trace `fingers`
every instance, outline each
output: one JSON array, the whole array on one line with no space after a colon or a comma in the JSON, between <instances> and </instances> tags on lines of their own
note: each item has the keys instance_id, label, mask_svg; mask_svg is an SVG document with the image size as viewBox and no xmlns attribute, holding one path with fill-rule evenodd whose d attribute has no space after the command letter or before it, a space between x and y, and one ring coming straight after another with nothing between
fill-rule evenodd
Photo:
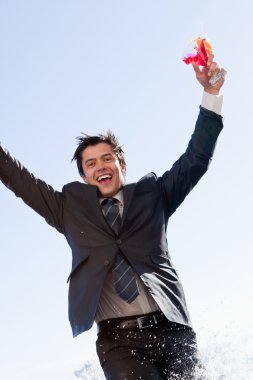
<instances>
[{"instance_id":1,"label":"fingers","mask_svg":"<svg viewBox=\"0 0 253 380\"><path fill-rule=\"evenodd\" d=\"M212 55L211 53L208 57L207 63L207 67L210 67L211 63L212 64L214 57L213 53Z\"/></svg>"},{"instance_id":2,"label":"fingers","mask_svg":"<svg viewBox=\"0 0 253 380\"><path fill-rule=\"evenodd\" d=\"M208 59L207 65L208 71L208 76L211 77L215 76L216 75L221 71L221 67L217 64L218 63L213 61L214 56L212 55L210 55Z\"/></svg>"},{"instance_id":3,"label":"fingers","mask_svg":"<svg viewBox=\"0 0 253 380\"><path fill-rule=\"evenodd\" d=\"M196 74L197 75L201 73L201 70L197 63L193 62L192 61L192 66Z\"/></svg>"},{"instance_id":4,"label":"fingers","mask_svg":"<svg viewBox=\"0 0 253 380\"><path fill-rule=\"evenodd\" d=\"M215 75L210 78L209 82L212 86L217 85L215 84L219 82L219 85L222 86L225 80L226 75L227 73L225 69L221 68L219 72Z\"/></svg>"},{"instance_id":5,"label":"fingers","mask_svg":"<svg viewBox=\"0 0 253 380\"><path fill-rule=\"evenodd\" d=\"M213 55L210 55L207 63L208 75L208 77L210 77L209 83L213 86L217 83L219 82L219 85L222 86L224 82L226 74L226 71L217 64L218 63L213 61L214 57Z\"/></svg>"}]
</instances>

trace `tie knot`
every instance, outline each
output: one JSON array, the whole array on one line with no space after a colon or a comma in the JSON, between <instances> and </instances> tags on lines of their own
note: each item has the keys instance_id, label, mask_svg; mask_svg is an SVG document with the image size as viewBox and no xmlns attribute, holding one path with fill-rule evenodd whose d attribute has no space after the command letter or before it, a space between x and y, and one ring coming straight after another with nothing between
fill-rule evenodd
<instances>
[{"instance_id":1,"label":"tie knot","mask_svg":"<svg viewBox=\"0 0 253 380\"><path fill-rule=\"evenodd\" d=\"M107 210L112 208L113 209L118 209L119 207L119 203L120 203L118 199L114 198L107 198L103 200L101 204L102 208L106 214L107 212Z\"/></svg>"},{"instance_id":2,"label":"tie knot","mask_svg":"<svg viewBox=\"0 0 253 380\"><path fill-rule=\"evenodd\" d=\"M116 204L120 203L119 202L118 199L114 198L107 198L102 201L102 205L111 205L109 206Z\"/></svg>"}]
</instances>

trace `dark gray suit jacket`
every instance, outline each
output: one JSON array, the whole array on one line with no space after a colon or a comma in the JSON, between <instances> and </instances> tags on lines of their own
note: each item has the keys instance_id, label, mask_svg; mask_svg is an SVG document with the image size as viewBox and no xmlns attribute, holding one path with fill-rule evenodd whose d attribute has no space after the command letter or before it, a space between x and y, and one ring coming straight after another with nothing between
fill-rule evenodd
<instances>
[{"instance_id":1,"label":"dark gray suit jacket","mask_svg":"<svg viewBox=\"0 0 253 380\"><path fill-rule=\"evenodd\" d=\"M69 317L74 337L90 328L93 324L99 300L101 290L107 273L110 268L119 249L126 257L141 278L163 312L169 320L187 325L191 325L182 287L169 255L166 235L167 221L207 169L212 156L217 138L222 128L222 117L201 107L195 129L186 151L172 167L159 178L153 172L145 176L136 183L128 184L123 187L124 201L124 208L122 226L119 236L116 237L105 221L101 211L96 187L78 182L69 183L63 187L62 192L58 192L44 182L36 178L6 151L0 148L0 177L3 183L38 213L45 218L48 223L64 234L72 251L72 268L68 279L69 283Z\"/></svg>"}]
</instances>

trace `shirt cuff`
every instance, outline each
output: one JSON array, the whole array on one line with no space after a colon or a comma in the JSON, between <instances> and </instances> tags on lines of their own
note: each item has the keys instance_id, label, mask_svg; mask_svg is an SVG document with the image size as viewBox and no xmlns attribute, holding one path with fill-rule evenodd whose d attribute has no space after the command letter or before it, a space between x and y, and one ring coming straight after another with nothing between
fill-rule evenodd
<instances>
[{"instance_id":1,"label":"shirt cuff","mask_svg":"<svg viewBox=\"0 0 253 380\"><path fill-rule=\"evenodd\" d=\"M208 93L204 91L203 94L201 106L206 109L214 112L219 115L222 115L223 100L223 96L222 94L218 95L213 95Z\"/></svg>"}]
</instances>

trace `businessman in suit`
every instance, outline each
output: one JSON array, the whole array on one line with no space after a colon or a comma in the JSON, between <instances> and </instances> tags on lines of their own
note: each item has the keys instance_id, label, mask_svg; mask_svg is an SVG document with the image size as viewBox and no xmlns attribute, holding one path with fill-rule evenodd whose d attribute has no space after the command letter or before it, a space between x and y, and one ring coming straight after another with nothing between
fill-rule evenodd
<instances>
[{"instance_id":1,"label":"businessman in suit","mask_svg":"<svg viewBox=\"0 0 253 380\"><path fill-rule=\"evenodd\" d=\"M176 161L172 168L159 177L151 172L136 183L125 184L125 176L126 164L124 154L115 136L110 132L104 135L90 136L84 135L79 138L79 143L73 158L77 161L78 170L85 183L75 182L65 185L60 193L46 183L36 178L4 149L0 146L0 178L4 184L45 219L52 226L65 236L72 251L72 268L69 277L69 317L74 337L91 328L95 320L98 326L97 351L100 362L107 380L159 379L180 379L191 380L196 378L199 365L196 337L190 319L181 283L171 261L168 251L166 235L167 224L170 217L206 171L212 157L217 138L222 128L222 118L221 113L222 97L219 93L224 81L223 77L212 87L209 82L210 77L220 72L220 68L213 60L211 55L206 69L201 70L193 63L197 79L204 88L202 103L194 131L185 153Z\"/></svg>"}]
</instances>

